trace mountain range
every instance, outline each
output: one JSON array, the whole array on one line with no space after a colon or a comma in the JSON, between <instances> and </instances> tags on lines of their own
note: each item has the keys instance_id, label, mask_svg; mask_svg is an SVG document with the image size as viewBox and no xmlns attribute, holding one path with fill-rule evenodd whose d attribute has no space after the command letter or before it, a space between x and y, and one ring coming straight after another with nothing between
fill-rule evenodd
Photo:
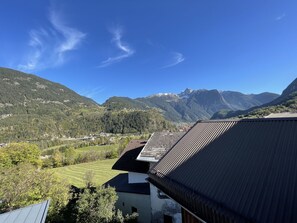
<instances>
[{"instance_id":1,"label":"mountain range","mask_svg":"<svg viewBox=\"0 0 297 223\"><path fill-rule=\"evenodd\" d=\"M217 112L223 110L231 111L244 110L267 103L277 98L280 95L267 92L259 94L245 94L233 91L205 90L196 90L186 89L186 90L178 94L169 93L157 94L146 97L133 99L125 97L111 97L102 105L110 110L123 109L147 109L156 108L169 120L175 122L194 122L200 119L209 119Z\"/></svg>"},{"instance_id":2,"label":"mountain range","mask_svg":"<svg viewBox=\"0 0 297 223\"><path fill-rule=\"evenodd\" d=\"M233 117L240 118L258 118L267 116L272 113L296 113L297 111L297 78L290 84L289 84L287 88L283 90L282 94L278 97L270 102L264 104L259 106L253 107L249 109L242 111L221 110L221 111L215 113L212 117L212 119L218 119L235 118Z\"/></svg>"},{"instance_id":3,"label":"mountain range","mask_svg":"<svg viewBox=\"0 0 297 223\"><path fill-rule=\"evenodd\" d=\"M91 99L82 96L71 90L63 85L46 80L37 76L6 68L0 68L0 143L4 141L33 140L48 139L64 137L78 137L103 131L105 132L120 133L156 131L166 128L170 128L173 126L167 121L157 112L152 110L142 111L108 111Z\"/></svg>"},{"instance_id":4,"label":"mountain range","mask_svg":"<svg viewBox=\"0 0 297 223\"><path fill-rule=\"evenodd\" d=\"M170 121L177 123L193 123L200 119L240 117L262 117L271 113L280 112L297 112L297 78L280 95L267 92L259 94L245 94L233 91L205 90L195 90L187 89L179 94L167 93L160 93L145 97L133 99L126 97L111 97L104 103L100 105L91 99L82 96L63 85L46 80L37 76L6 68L0 68L0 142L49 139L65 137L78 137L101 132L124 133L155 132L165 129L174 131L175 127Z\"/></svg>"}]
</instances>

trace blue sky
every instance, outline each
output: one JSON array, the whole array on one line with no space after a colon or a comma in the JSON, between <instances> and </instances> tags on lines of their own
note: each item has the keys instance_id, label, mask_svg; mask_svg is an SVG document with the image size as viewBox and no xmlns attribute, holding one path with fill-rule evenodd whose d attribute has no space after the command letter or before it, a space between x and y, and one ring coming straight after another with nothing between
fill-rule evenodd
<instances>
[{"instance_id":1,"label":"blue sky","mask_svg":"<svg viewBox=\"0 0 297 223\"><path fill-rule=\"evenodd\" d=\"M92 98L101 103L112 96L140 97L162 92L179 93L186 88L203 89L236 90L245 93L258 93L266 91L280 93L292 81L297 77L297 2L293 0L251 0L247 1L229 0L220 1L208 0L107 0L59 0L53 1L41 0L1 0L0 15L0 66L12 68L35 74L44 78L63 84L79 93Z\"/></svg>"}]
</instances>

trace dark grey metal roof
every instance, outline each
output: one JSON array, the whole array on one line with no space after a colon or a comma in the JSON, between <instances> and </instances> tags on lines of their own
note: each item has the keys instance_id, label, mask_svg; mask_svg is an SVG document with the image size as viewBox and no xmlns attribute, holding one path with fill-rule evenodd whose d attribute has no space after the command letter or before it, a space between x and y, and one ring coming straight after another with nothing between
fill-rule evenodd
<instances>
[{"instance_id":1,"label":"dark grey metal roof","mask_svg":"<svg viewBox=\"0 0 297 223\"><path fill-rule=\"evenodd\" d=\"M129 184L128 181L128 174L126 173L121 173L123 174L119 174L104 184L104 186L108 186L115 187L116 191L119 192L132 193L139 194L150 195L150 188L149 183L135 183Z\"/></svg>"},{"instance_id":2,"label":"dark grey metal roof","mask_svg":"<svg viewBox=\"0 0 297 223\"><path fill-rule=\"evenodd\" d=\"M199 122L150 170L149 181L155 185L190 211L207 222L259 222L263 223L290 222L297 222L297 118L276 118L272 119L266 119L207 121Z\"/></svg>"},{"instance_id":3,"label":"dark grey metal roof","mask_svg":"<svg viewBox=\"0 0 297 223\"><path fill-rule=\"evenodd\" d=\"M0 214L0 223L44 223L45 221L49 205L49 200L48 200L41 203L32 205L22 208L15 210L2 214Z\"/></svg>"},{"instance_id":4,"label":"dark grey metal roof","mask_svg":"<svg viewBox=\"0 0 297 223\"><path fill-rule=\"evenodd\" d=\"M156 132L152 134L152 135L137 158L137 160L151 162L157 162L178 140L186 133L182 132Z\"/></svg>"},{"instance_id":5,"label":"dark grey metal roof","mask_svg":"<svg viewBox=\"0 0 297 223\"><path fill-rule=\"evenodd\" d=\"M143 162L135 160L147 142L143 140L131 140L125 149L122 153L120 157L117 161L113 166L112 169L128 171L142 173L147 173L149 169L149 163L147 162Z\"/></svg>"},{"instance_id":6,"label":"dark grey metal roof","mask_svg":"<svg viewBox=\"0 0 297 223\"><path fill-rule=\"evenodd\" d=\"M285 112L281 113L272 113L267 116L264 117L267 118L282 118L287 117L285 118L293 117L297 117L297 113L288 112Z\"/></svg>"}]
</instances>

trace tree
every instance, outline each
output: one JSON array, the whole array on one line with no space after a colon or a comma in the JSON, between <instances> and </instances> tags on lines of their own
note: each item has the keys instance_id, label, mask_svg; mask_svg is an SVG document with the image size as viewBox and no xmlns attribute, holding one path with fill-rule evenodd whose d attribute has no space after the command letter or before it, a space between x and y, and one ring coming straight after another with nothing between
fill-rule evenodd
<instances>
[{"instance_id":1,"label":"tree","mask_svg":"<svg viewBox=\"0 0 297 223\"><path fill-rule=\"evenodd\" d=\"M114 206L117 199L116 191L112 187L107 188L98 187L93 193L90 189L85 189L84 193L82 193L80 198L78 202L77 201L78 214L77 218L78 222L86 222L90 223L103 222L108 223L106 222L111 222L115 214L115 210Z\"/></svg>"},{"instance_id":2,"label":"tree","mask_svg":"<svg viewBox=\"0 0 297 223\"><path fill-rule=\"evenodd\" d=\"M61 167L63 163L63 154L57 149L55 149L52 155L51 160L52 158L53 167Z\"/></svg>"},{"instance_id":3,"label":"tree","mask_svg":"<svg viewBox=\"0 0 297 223\"><path fill-rule=\"evenodd\" d=\"M95 185L94 181L95 173L93 170L89 170L85 172L84 178L85 184L87 188L90 188Z\"/></svg>"},{"instance_id":4,"label":"tree","mask_svg":"<svg viewBox=\"0 0 297 223\"><path fill-rule=\"evenodd\" d=\"M37 146L37 145L26 143L11 143L0 150L0 167L10 167L23 163L29 163L35 166L40 166L42 162L40 158L40 150Z\"/></svg>"},{"instance_id":5,"label":"tree","mask_svg":"<svg viewBox=\"0 0 297 223\"><path fill-rule=\"evenodd\" d=\"M120 155L122 153L128 144L132 139L132 137L124 137L126 138L122 138L119 140L118 155Z\"/></svg>"},{"instance_id":6,"label":"tree","mask_svg":"<svg viewBox=\"0 0 297 223\"><path fill-rule=\"evenodd\" d=\"M23 163L16 166L9 168L3 169L0 173L0 195L1 201L0 208L0 212L10 211L11 210L40 202L49 199L51 200L48 217L49 222L55 222L58 217L59 219L59 211L67 204L69 195L69 187L65 182L61 181L55 176L50 172L42 170L38 170L37 168L30 164Z\"/></svg>"},{"instance_id":7,"label":"tree","mask_svg":"<svg viewBox=\"0 0 297 223\"><path fill-rule=\"evenodd\" d=\"M95 188L86 188L82 194L77 202L77 222L80 223L84 222L93 223L99 223L97 222L106 223L121 223L126 222L125 219L120 211L115 209L115 203L118 198L114 188L110 187L105 188L103 187L99 187ZM128 214L126 217L127 220L130 221L137 218L136 214L129 216Z\"/></svg>"},{"instance_id":8,"label":"tree","mask_svg":"<svg viewBox=\"0 0 297 223\"><path fill-rule=\"evenodd\" d=\"M71 165L75 164L75 163L77 156L75 149L72 146L71 148L67 148L64 153L64 157L63 164L66 165Z\"/></svg>"}]
</instances>

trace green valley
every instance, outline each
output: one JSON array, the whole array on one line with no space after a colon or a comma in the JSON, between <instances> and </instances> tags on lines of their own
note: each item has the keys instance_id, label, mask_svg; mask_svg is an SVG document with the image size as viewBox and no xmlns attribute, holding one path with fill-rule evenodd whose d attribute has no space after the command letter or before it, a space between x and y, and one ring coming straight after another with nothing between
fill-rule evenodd
<instances>
[{"instance_id":1,"label":"green valley","mask_svg":"<svg viewBox=\"0 0 297 223\"><path fill-rule=\"evenodd\" d=\"M138 133L151 132L166 129L173 129L174 127L170 122L165 120L161 114L156 110L152 109L148 110L123 110L111 111L91 100L78 94L62 85L43 79L37 76L5 68L0 68L0 142L23 141L27 140L34 141L48 140L60 138L78 138L103 132L116 133Z\"/></svg>"}]
</instances>

